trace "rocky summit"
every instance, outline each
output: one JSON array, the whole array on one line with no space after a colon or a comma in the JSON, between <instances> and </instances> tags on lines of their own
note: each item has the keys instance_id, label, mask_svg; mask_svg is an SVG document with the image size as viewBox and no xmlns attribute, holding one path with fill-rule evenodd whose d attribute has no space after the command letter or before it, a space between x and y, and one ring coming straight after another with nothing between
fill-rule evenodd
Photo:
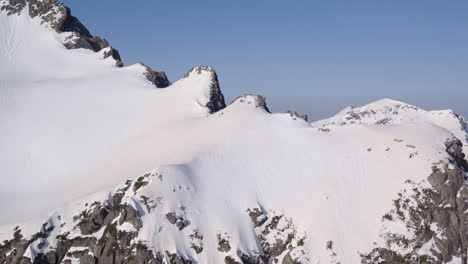
<instances>
[{"instance_id":1,"label":"rocky summit","mask_svg":"<svg viewBox=\"0 0 468 264\"><path fill-rule=\"evenodd\" d=\"M54 0L0 0L0 167L2 172L0 190L0 264L105 264L112 263L145 264L167 263L284 264L326 263L335 264L390 264L437 263L466 264L468 257L468 125L465 119L451 110L430 111L399 101L384 99L359 107L348 107L328 119L310 122L307 116L296 112L276 113L268 107L266 96L243 94L227 105L221 89L223 79L209 66L194 67L181 79L170 82L164 72L154 70L142 63L123 65L120 53L104 39L93 35L64 4Z\"/></svg>"}]
</instances>

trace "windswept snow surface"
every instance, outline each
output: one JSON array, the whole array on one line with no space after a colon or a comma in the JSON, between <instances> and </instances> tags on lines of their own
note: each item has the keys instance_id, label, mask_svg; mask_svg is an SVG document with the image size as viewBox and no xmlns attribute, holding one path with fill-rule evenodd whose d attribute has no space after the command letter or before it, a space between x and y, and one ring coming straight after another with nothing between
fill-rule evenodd
<instances>
[{"instance_id":1,"label":"windswept snow surface","mask_svg":"<svg viewBox=\"0 0 468 264\"><path fill-rule=\"evenodd\" d=\"M25 15L7 16L0 11L0 147L0 168L2 172L0 190L0 225L0 238L6 238L19 222L30 220L30 224L21 225L23 233L35 232L55 207L56 212L71 218L82 201L104 200L107 194L127 179L134 178L154 170L164 175L164 184L152 184L142 191L147 195L164 197L163 211L170 212L183 205L192 225L203 231L208 247L199 255L190 252L179 232L169 225L158 235L151 233L164 221L151 214L145 215L140 239L154 246L163 245L202 263L222 263L223 257L212 244L220 229L229 233L234 245L247 253L258 247L246 209L259 207L283 213L292 218L298 230L307 234L306 246L312 262L330 263L332 256L326 249L326 241L333 241L336 254L343 263L359 263L359 253L371 249L373 241L379 241L379 231L382 215L389 210L396 195L406 180L422 181L430 174L432 164L447 158L444 141L455 133L466 145L466 133L451 111L428 112L400 103L409 109L399 113L397 118L390 112L371 112L375 121L390 118L384 125L371 122L346 123L345 111L330 119L311 124L288 114L269 114L260 107L255 96L243 96L224 109L211 115L205 106L209 99L211 76L208 71L191 71L188 76L163 89L156 89L143 76L144 68L138 64L118 69L111 58L103 59L103 54L80 49L67 51L60 43L64 37ZM364 107L359 110L394 107L393 101L384 100ZM174 191L183 187L185 192Z\"/></svg>"}]
</instances>

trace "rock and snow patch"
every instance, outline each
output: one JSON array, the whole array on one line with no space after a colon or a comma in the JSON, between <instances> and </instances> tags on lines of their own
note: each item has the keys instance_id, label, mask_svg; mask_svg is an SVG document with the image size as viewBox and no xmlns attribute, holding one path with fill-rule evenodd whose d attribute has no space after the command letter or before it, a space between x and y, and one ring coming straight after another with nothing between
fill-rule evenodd
<instances>
[{"instance_id":1,"label":"rock and snow patch","mask_svg":"<svg viewBox=\"0 0 468 264\"><path fill-rule=\"evenodd\" d=\"M104 40L93 36L67 11L46 21L50 14L61 12L62 5L56 1L18 0L2 0L0 15L0 117L0 163L4 177L0 186L1 227L0 262L35 261L39 263L253 263L360 263L364 255L375 262L398 256L411 261L423 257L466 263L466 240L460 235L466 227L460 219L467 216L466 196L466 121L450 111L427 111L396 101L384 100L358 108L347 108L334 117L309 124L296 113L271 114L263 96L244 95L226 107L216 72L208 66L194 67L185 77L171 84L162 72L156 72L141 64L118 67L118 53ZM25 194L34 194L34 202L24 200ZM444 141L454 135L460 140ZM74 22L77 28L69 28L69 22ZM387 230L382 233L382 219ZM434 219L425 216L429 211ZM111 190L119 182L124 182Z\"/></svg>"},{"instance_id":2,"label":"rock and snow patch","mask_svg":"<svg viewBox=\"0 0 468 264\"><path fill-rule=\"evenodd\" d=\"M351 107L347 107L334 116L330 118L311 123L315 127L326 128L336 126L355 124L396 125L418 123L428 123L436 125L448 130L462 142L465 154L468 152L468 139L466 135L468 129L468 125L466 121L463 117L456 114L451 110L426 111L415 106L401 102L389 99L383 99L364 106L355 108Z\"/></svg>"}]
</instances>

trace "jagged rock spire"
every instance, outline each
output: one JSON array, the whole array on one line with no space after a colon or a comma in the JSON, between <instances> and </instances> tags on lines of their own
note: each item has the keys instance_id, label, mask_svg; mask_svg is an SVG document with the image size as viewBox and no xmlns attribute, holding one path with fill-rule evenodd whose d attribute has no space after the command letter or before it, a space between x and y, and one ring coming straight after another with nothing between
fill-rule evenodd
<instances>
[{"instance_id":1,"label":"jagged rock spire","mask_svg":"<svg viewBox=\"0 0 468 264\"><path fill-rule=\"evenodd\" d=\"M209 101L206 105L210 112L210 113L214 113L226 107L224 96L221 91L216 71L212 68L208 66L198 66L200 67L195 67L189 70L189 72L183 77L185 78L193 74L201 74L204 72L210 73L211 77L210 92L209 97Z\"/></svg>"}]
</instances>

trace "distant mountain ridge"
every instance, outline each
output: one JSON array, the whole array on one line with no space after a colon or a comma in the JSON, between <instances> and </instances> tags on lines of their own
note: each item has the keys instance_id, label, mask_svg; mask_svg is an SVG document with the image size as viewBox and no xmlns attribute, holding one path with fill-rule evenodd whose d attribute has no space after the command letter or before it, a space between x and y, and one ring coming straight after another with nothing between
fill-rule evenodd
<instances>
[{"instance_id":1,"label":"distant mountain ridge","mask_svg":"<svg viewBox=\"0 0 468 264\"><path fill-rule=\"evenodd\" d=\"M468 123L463 117L455 113L451 110L431 111L426 111L415 106L401 102L389 99L382 99L364 106L355 108L351 107L347 107L334 116L327 119L322 120L312 123L316 127L324 127L338 125L362 124L391 125L396 125L404 123L423 122L428 122L443 127L452 133L463 142L464 150L465 154L468 150L468 139L466 136L468 129Z\"/></svg>"}]
</instances>

